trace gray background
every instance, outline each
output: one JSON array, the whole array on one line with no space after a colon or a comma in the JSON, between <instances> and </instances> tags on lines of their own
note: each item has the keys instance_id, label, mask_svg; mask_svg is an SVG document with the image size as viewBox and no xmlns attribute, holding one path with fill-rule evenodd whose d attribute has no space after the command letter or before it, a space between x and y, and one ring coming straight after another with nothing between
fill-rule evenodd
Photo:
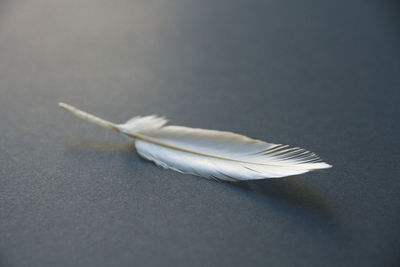
<instances>
[{"instance_id":1,"label":"gray background","mask_svg":"<svg viewBox=\"0 0 400 267\"><path fill-rule=\"evenodd\" d=\"M399 129L400 45L398 7L394 1L298 1L274 0L252 1L122 1L10 1L2 0L0 7L0 265L5 266L347 266L392 266L400 263ZM236 184L221 183L162 169L136 156L131 141L114 133L74 118L57 107L59 101L66 102L115 122L122 122L136 115L159 114L169 117L173 124L232 131L268 141L300 146L318 153L335 168L288 178Z\"/></svg>"}]
</instances>

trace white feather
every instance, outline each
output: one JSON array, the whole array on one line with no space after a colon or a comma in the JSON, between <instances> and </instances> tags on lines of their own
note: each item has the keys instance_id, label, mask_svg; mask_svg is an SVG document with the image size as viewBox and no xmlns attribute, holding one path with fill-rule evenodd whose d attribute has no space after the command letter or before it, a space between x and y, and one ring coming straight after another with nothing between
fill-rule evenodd
<instances>
[{"instance_id":1,"label":"white feather","mask_svg":"<svg viewBox=\"0 0 400 267\"><path fill-rule=\"evenodd\" d=\"M135 146L138 153L143 157L165 168L169 168L179 172L186 173L209 178L233 181L283 177L300 174L317 169L331 168L329 164L322 162L316 154L297 147L293 148L284 145L268 143L263 141L252 139L245 136L229 132L199 129L179 126L163 126L168 122L164 118L156 116L135 117L123 124L114 124L86 113L66 104L60 103L61 106L81 118L122 133L135 139Z\"/></svg>"}]
</instances>

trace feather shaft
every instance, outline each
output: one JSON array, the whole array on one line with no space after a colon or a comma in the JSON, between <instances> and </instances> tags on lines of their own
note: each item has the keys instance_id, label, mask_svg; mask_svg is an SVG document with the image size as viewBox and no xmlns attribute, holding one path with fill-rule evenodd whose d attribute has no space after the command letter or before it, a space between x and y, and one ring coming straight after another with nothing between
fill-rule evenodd
<instances>
[{"instance_id":1,"label":"feather shaft","mask_svg":"<svg viewBox=\"0 0 400 267\"><path fill-rule=\"evenodd\" d=\"M110 129L116 132L121 132L115 124L105 120L93 115L76 108L70 105L60 102L59 105L62 108L68 111L77 117L100 126L106 128Z\"/></svg>"}]
</instances>

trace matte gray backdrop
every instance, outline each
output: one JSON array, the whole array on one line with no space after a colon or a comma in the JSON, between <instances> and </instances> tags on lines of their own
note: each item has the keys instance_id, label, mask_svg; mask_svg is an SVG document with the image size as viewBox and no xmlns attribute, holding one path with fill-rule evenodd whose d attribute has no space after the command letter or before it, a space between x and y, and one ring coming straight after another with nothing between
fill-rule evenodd
<instances>
[{"instance_id":1,"label":"matte gray backdrop","mask_svg":"<svg viewBox=\"0 0 400 267\"><path fill-rule=\"evenodd\" d=\"M7 266L385 266L400 264L399 130L400 42L398 8L394 1L289 1L285 0L235 1L89 1L2 1L0 9L0 265ZM232 131L267 141L300 146L319 153L334 168L289 178L236 184L220 183L161 169L137 156L130 140L78 120L56 107L59 101L70 103L115 122L122 122L136 115L158 114L166 116L175 124Z\"/></svg>"}]
</instances>

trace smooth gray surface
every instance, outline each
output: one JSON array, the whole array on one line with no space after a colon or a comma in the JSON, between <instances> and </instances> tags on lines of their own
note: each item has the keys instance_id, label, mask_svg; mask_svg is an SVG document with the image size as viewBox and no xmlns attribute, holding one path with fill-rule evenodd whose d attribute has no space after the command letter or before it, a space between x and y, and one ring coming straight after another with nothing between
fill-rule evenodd
<instances>
[{"instance_id":1,"label":"smooth gray surface","mask_svg":"<svg viewBox=\"0 0 400 267\"><path fill-rule=\"evenodd\" d=\"M2 1L0 7L0 266L364 266L392 266L400 263L399 128L400 46L398 7L394 1L178 1ZM220 183L161 169L137 156L130 141L114 133L83 122L57 108L58 101L66 102L115 122L122 122L135 115L159 114L169 117L174 124L232 131L268 141L300 146L318 153L335 168L290 178L235 184Z\"/></svg>"}]
</instances>

